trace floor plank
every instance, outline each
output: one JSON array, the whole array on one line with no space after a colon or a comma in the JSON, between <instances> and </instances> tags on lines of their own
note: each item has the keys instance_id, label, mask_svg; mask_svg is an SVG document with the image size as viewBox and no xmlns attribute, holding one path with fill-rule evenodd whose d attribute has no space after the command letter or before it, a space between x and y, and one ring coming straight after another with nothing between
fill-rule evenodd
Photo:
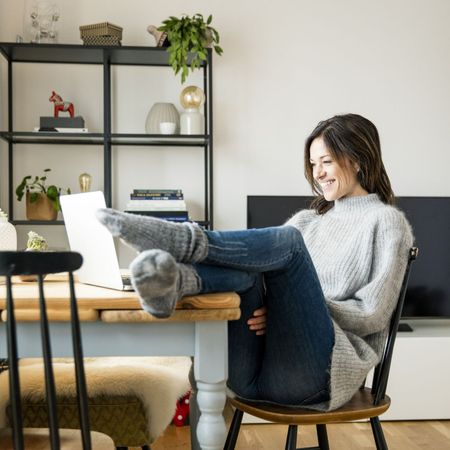
<instances>
[{"instance_id":1,"label":"floor plank","mask_svg":"<svg viewBox=\"0 0 450 450\"><path fill-rule=\"evenodd\" d=\"M446 421L419 421L397 422L381 422L390 450L450 450L450 420ZM264 424L246 425L242 426L237 445L235 450L271 450L284 449L287 427L280 425ZM327 426L330 445L334 450L375 450L370 424L365 422L357 423L331 425ZM163 435L151 446L152 450L186 450L190 449L189 427L178 427L170 426ZM301 447L317 445L314 426L303 426L299 431L297 446Z\"/></svg>"}]
</instances>

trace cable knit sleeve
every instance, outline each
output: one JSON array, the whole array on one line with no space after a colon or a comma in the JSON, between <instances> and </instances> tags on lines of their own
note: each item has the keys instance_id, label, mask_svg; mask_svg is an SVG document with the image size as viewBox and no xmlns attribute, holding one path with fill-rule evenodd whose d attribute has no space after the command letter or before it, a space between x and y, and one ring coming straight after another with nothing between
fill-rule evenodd
<instances>
[{"instance_id":1,"label":"cable knit sleeve","mask_svg":"<svg viewBox=\"0 0 450 450\"><path fill-rule=\"evenodd\" d=\"M408 257L408 252L413 243L413 238L410 226L402 213L393 207L384 208L375 225L372 252L372 263L368 282L356 290L351 298L327 301L330 312L341 328L361 336L366 336L384 330L389 321L397 301L405 271Z\"/></svg>"},{"instance_id":2,"label":"cable knit sleeve","mask_svg":"<svg viewBox=\"0 0 450 450\"><path fill-rule=\"evenodd\" d=\"M312 219L319 217L315 210L311 209L304 209L297 212L286 221L283 225L293 226L302 232L304 231L304 228L310 224Z\"/></svg>"}]
</instances>

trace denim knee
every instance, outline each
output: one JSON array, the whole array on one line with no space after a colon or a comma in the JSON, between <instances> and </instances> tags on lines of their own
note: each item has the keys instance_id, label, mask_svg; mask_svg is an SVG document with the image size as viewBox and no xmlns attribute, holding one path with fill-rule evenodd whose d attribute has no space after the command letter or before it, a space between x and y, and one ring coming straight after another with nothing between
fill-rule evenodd
<instances>
[{"instance_id":1,"label":"denim knee","mask_svg":"<svg viewBox=\"0 0 450 450\"><path fill-rule=\"evenodd\" d=\"M260 286L261 290L263 284L262 279L263 277L261 273L255 272L247 272L243 271L240 275L240 285L241 283L240 289L236 291L239 294L243 294L256 286Z\"/></svg>"},{"instance_id":2,"label":"denim knee","mask_svg":"<svg viewBox=\"0 0 450 450\"><path fill-rule=\"evenodd\" d=\"M281 237L286 244L293 250L302 250L305 246L302 234L298 229L290 225L287 225L279 227L281 232Z\"/></svg>"}]
</instances>

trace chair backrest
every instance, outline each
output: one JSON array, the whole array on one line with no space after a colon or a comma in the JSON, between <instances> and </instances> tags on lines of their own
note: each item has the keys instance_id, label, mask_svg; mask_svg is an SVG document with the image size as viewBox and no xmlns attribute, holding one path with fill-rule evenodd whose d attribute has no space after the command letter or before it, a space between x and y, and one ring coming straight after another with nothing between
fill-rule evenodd
<instances>
[{"instance_id":1,"label":"chair backrest","mask_svg":"<svg viewBox=\"0 0 450 450\"><path fill-rule=\"evenodd\" d=\"M82 258L79 253L71 252L0 252L0 275L6 276L7 334L7 351L9 363L9 384L13 431L13 444L15 450L23 450L24 446L18 360L17 330L14 310L13 287L11 277L15 275L37 275L39 295L40 323L47 403L48 407L49 425L51 449L56 450L60 448L57 414L55 386L52 365L52 356L49 329L43 285L44 274L68 272L70 293L71 327L76 379L80 425L82 436L83 450L91 450L91 440L88 414L87 393L83 362L83 355L79 320L75 294L73 272L82 266Z\"/></svg>"},{"instance_id":2,"label":"chair backrest","mask_svg":"<svg viewBox=\"0 0 450 450\"><path fill-rule=\"evenodd\" d=\"M407 264L401 288L396 307L391 318L387 340L380 362L375 368L372 386L372 393L374 396L374 405L377 405L385 396L389 374L393 351L402 311L410 274L411 264L417 257L418 253L418 247L412 247L409 252Z\"/></svg>"}]
</instances>

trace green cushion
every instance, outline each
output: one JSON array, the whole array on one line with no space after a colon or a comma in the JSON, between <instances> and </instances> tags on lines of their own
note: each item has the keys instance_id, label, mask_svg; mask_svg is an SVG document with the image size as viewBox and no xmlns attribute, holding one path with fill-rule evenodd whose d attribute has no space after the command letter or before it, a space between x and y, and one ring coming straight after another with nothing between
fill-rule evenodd
<instances>
[{"instance_id":1,"label":"green cushion","mask_svg":"<svg viewBox=\"0 0 450 450\"><path fill-rule=\"evenodd\" d=\"M91 430L103 433L111 437L116 447L140 447L151 443L148 427L148 422L144 408L139 398L131 395L99 395L89 398L89 414ZM48 428L47 406L45 400L38 400L22 399L23 423L24 427ZM57 397L59 427L78 430L79 424L77 402L76 397ZM11 407L8 406L6 412L8 420L11 424Z\"/></svg>"}]
</instances>

